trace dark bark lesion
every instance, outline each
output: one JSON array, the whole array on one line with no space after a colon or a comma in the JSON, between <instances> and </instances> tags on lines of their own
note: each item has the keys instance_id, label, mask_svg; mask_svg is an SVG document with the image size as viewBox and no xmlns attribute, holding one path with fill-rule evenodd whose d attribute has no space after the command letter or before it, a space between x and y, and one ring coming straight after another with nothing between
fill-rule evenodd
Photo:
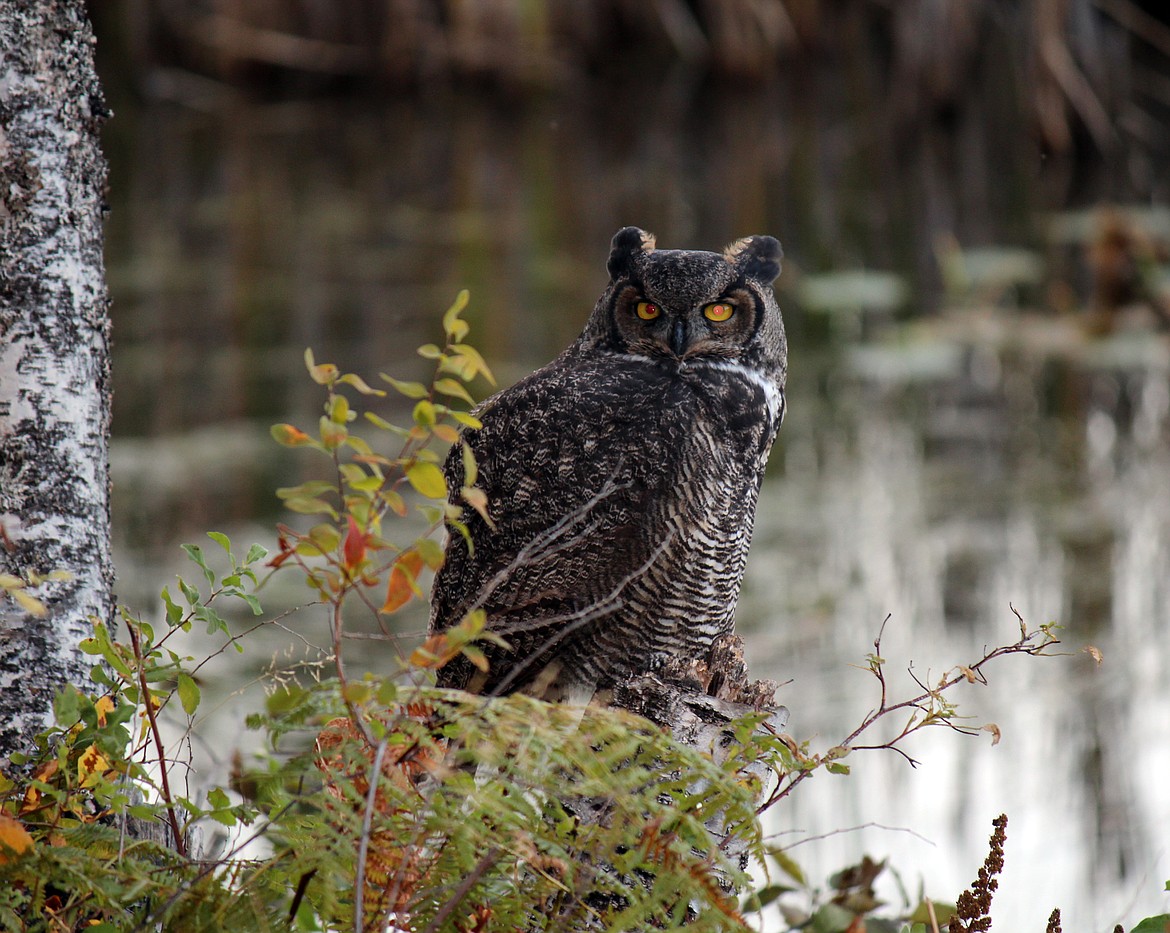
<instances>
[{"instance_id":1,"label":"dark bark lesion","mask_svg":"<svg viewBox=\"0 0 1170 933\"><path fill-rule=\"evenodd\" d=\"M12 218L24 212L43 186L39 170L29 152L13 145L4 129L0 125L0 228L7 227ZM0 232L0 241L7 238Z\"/></svg>"}]
</instances>

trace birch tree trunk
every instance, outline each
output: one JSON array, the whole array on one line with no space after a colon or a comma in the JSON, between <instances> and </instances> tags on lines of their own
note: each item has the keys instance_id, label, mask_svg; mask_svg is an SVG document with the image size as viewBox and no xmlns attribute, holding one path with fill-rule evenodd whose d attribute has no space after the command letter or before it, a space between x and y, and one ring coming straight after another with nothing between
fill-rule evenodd
<instances>
[{"instance_id":1,"label":"birch tree trunk","mask_svg":"<svg viewBox=\"0 0 1170 933\"><path fill-rule=\"evenodd\" d=\"M25 591L42 600L48 612L40 617L0 589L0 765L50 721L53 697L65 682L87 684L90 661L79 651L79 641L91 631L91 617L113 620L112 569L109 546L108 440L110 411L107 298L102 253L102 214L107 171L97 136L106 112L93 61L94 38L81 0L0 0L0 574L24 576L64 569L73 577Z\"/></svg>"}]
</instances>

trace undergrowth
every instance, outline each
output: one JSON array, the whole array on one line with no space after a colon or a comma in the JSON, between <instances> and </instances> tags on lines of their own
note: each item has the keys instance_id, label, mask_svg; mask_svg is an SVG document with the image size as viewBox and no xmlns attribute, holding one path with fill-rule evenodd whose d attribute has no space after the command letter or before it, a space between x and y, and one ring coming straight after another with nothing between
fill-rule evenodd
<instances>
[{"instance_id":1,"label":"undergrowth","mask_svg":"<svg viewBox=\"0 0 1170 933\"><path fill-rule=\"evenodd\" d=\"M459 654L483 666L484 615L475 611L451 630L399 651L397 667L385 676L351 675L342 657L355 613L375 619L383 637L397 644L385 619L424 593L425 573L443 560L437 532L461 533L462 504L486 510L470 450L463 446L466 483L451 506L439 461L464 427L477 427L470 387L492 374L467 338L464 292L442 318L445 342L418 349L434 368L428 383L381 375L380 388L306 353L308 374L323 390L323 413L311 431L286 423L272 428L277 442L318 456L324 475L277 493L297 519L279 527L275 554L256 544L239 553L227 536L210 532L211 550L187 544L194 576L163 588L157 618L122 610L117 631L97 619L81 649L95 657L90 684L65 686L54 702L54 725L33 738L0 779L0 928L23 931L224 930L484 931L489 930L752 930L779 896L796 888L821 898L788 851L766 842L759 819L818 771L848 775L848 756L864 751L899 753L907 736L929 727L973 733L959 718L951 692L962 683L986 682L986 668L1007 654L1044 655L1059 642L1051 625L1032 630L1019 617L1019 638L896 699L890 695L879 633L866 663L879 699L849 735L820 750L769 728L765 712L747 717L728 731L722 754L678 743L665 731L621 709L563 707L521 695L492 699L432 687L434 670ZM245 651L249 634L262 626L319 626L312 613L267 617L258 597L268 576L298 573L324 611L331 654L326 670L273 670L263 710L248 721L264 738L265 753L237 764L228 786L187 791L191 738L202 717L201 671L228 651ZM823 900L800 923L822 933L868 930L987 930L1007 819L1001 817L980 879L952 906L924 901L900 917L883 916L872 885L885 866L867 859L835 875ZM40 578L4 577L0 594L34 612L48 611L35 595ZM409 401L411 417L402 425L358 404L392 392ZM198 661L177 647L196 625L220 644ZM200 843L216 826L229 842L213 852ZM764 881L753 890L748 865L731 852L746 852ZM896 714L904 726L871 739Z\"/></svg>"}]
</instances>

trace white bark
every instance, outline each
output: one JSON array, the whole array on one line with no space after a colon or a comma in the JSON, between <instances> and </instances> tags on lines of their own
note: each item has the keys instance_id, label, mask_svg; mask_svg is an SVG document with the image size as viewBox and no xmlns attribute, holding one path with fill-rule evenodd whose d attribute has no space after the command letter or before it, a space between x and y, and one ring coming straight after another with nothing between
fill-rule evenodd
<instances>
[{"instance_id":1,"label":"white bark","mask_svg":"<svg viewBox=\"0 0 1170 933\"><path fill-rule=\"evenodd\" d=\"M112 568L109 547L108 438L109 426L108 302L102 257L102 219L106 171L97 135L106 112L93 64L93 37L81 0L0 0L0 531L0 573L70 571L72 580L44 585L34 592L50 609L46 618L37 618L0 593L0 764L50 720L53 696L66 681L85 686L91 661L77 649L94 619L113 620Z\"/></svg>"}]
</instances>

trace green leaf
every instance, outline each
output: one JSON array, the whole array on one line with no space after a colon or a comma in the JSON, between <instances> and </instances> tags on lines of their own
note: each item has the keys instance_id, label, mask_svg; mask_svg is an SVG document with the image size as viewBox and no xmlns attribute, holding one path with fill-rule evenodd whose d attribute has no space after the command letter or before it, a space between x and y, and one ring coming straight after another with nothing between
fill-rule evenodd
<instances>
[{"instance_id":1,"label":"green leaf","mask_svg":"<svg viewBox=\"0 0 1170 933\"><path fill-rule=\"evenodd\" d=\"M245 558L244 565L250 565L266 557L268 552L266 548L259 544L254 543L250 547Z\"/></svg>"},{"instance_id":2,"label":"green leaf","mask_svg":"<svg viewBox=\"0 0 1170 933\"><path fill-rule=\"evenodd\" d=\"M447 492L445 480L441 470L435 464L417 461L407 468L407 478L416 491L422 495L432 499L442 499L446 497Z\"/></svg>"},{"instance_id":3,"label":"green leaf","mask_svg":"<svg viewBox=\"0 0 1170 933\"><path fill-rule=\"evenodd\" d=\"M226 634L230 634L230 630L226 620L221 617L215 610L205 606L201 606L196 608L194 613L196 618L207 622L207 634L213 634L218 631L222 632Z\"/></svg>"},{"instance_id":4,"label":"green leaf","mask_svg":"<svg viewBox=\"0 0 1170 933\"><path fill-rule=\"evenodd\" d=\"M341 542L341 533L334 525L323 523L314 526L308 533L308 537L317 548L323 553L331 551L338 547Z\"/></svg>"},{"instance_id":5,"label":"green leaf","mask_svg":"<svg viewBox=\"0 0 1170 933\"><path fill-rule=\"evenodd\" d=\"M199 546L191 544L181 544L182 549L188 554L189 558L201 568L209 584L214 584L215 580L214 572L207 565L202 550Z\"/></svg>"},{"instance_id":6,"label":"green leaf","mask_svg":"<svg viewBox=\"0 0 1170 933\"><path fill-rule=\"evenodd\" d=\"M347 445L349 446L360 455L367 457L374 455L372 449L364 439L358 435L350 434L346 440Z\"/></svg>"},{"instance_id":7,"label":"green leaf","mask_svg":"<svg viewBox=\"0 0 1170 933\"><path fill-rule=\"evenodd\" d=\"M422 558L424 562L432 571L436 570L442 565L444 558L443 549L437 542L430 538L419 538L414 543L414 548Z\"/></svg>"},{"instance_id":8,"label":"green leaf","mask_svg":"<svg viewBox=\"0 0 1170 933\"><path fill-rule=\"evenodd\" d=\"M339 516L335 509L328 503L321 499L315 498L291 498L285 501L285 507L292 511L302 514L326 514L337 520Z\"/></svg>"},{"instance_id":9,"label":"green leaf","mask_svg":"<svg viewBox=\"0 0 1170 933\"><path fill-rule=\"evenodd\" d=\"M477 418L469 413L452 410L449 413L452 418L459 423L469 428L476 430L482 428L482 422Z\"/></svg>"},{"instance_id":10,"label":"green leaf","mask_svg":"<svg viewBox=\"0 0 1170 933\"><path fill-rule=\"evenodd\" d=\"M198 707L201 696L200 689L191 676L185 673L179 673L177 677L177 689L181 704L188 716L193 715Z\"/></svg>"},{"instance_id":11,"label":"green leaf","mask_svg":"<svg viewBox=\"0 0 1170 933\"><path fill-rule=\"evenodd\" d=\"M436 360L443 357L443 352L437 345L428 343L421 346L417 349L417 354L426 359Z\"/></svg>"},{"instance_id":12,"label":"green leaf","mask_svg":"<svg viewBox=\"0 0 1170 933\"><path fill-rule=\"evenodd\" d=\"M395 703L398 697L398 686L391 679L387 678L380 683L377 689L375 696L376 700L380 705L388 707Z\"/></svg>"},{"instance_id":13,"label":"green leaf","mask_svg":"<svg viewBox=\"0 0 1170 933\"><path fill-rule=\"evenodd\" d=\"M324 493L329 493L335 491L337 487L335 482L320 480L311 480L292 487L278 487L275 494L281 499L319 496Z\"/></svg>"},{"instance_id":14,"label":"green leaf","mask_svg":"<svg viewBox=\"0 0 1170 933\"><path fill-rule=\"evenodd\" d=\"M54 717L57 724L64 728L69 728L79 721L84 698L75 686L67 685L56 695L53 703Z\"/></svg>"},{"instance_id":15,"label":"green leaf","mask_svg":"<svg viewBox=\"0 0 1170 933\"><path fill-rule=\"evenodd\" d=\"M428 428L434 425L437 419L436 414L436 406L428 400L424 400L418 402L413 411L413 418L416 424L424 428Z\"/></svg>"},{"instance_id":16,"label":"green leaf","mask_svg":"<svg viewBox=\"0 0 1170 933\"><path fill-rule=\"evenodd\" d=\"M350 487L356 491L374 493L380 489L384 481L382 477L375 475L368 475L363 478L350 483Z\"/></svg>"},{"instance_id":17,"label":"green leaf","mask_svg":"<svg viewBox=\"0 0 1170 933\"><path fill-rule=\"evenodd\" d=\"M774 901L781 895L795 890L790 886L772 883L750 894L745 900L742 907L743 912L757 912Z\"/></svg>"},{"instance_id":18,"label":"green leaf","mask_svg":"<svg viewBox=\"0 0 1170 933\"><path fill-rule=\"evenodd\" d=\"M825 903L814 914L808 929L816 933L843 933L850 928L856 918L853 912L843 907L833 903Z\"/></svg>"},{"instance_id":19,"label":"green leaf","mask_svg":"<svg viewBox=\"0 0 1170 933\"><path fill-rule=\"evenodd\" d=\"M913 925L925 924L928 930L931 917L931 911L933 908L934 917L940 927L945 927L956 911L956 905L944 902L934 901L928 906L925 900L919 902L911 914L905 918Z\"/></svg>"},{"instance_id":20,"label":"green leaf","mask_svg":"<svg viewBox=\"0 0 1170 933\"><path fill-rule=\"evenodd\" d=\"M805 874L799 865L785 850L777 848L769 848L768 853L779 868L783 872L795 881L802 887L808 886Z\"/></svg>"},{"instance_id":21,"label":"green leaf","mask_svg":"<svg viewBox=\"0 0 1170 933\"><path fill-rule=\"evenodd\" d=\"M399 431L401 429L374 413L368 411L363 413L364 417L378 428L391 431Z\"/></svg>"},{"instance_id":22,"label":"green leaf","mask_svg":"<svg viewBox=\"0 0 1170 933\"><path fill-rule=\"evenodd\" d=\"M374 689L372 685L360 682L349 682L343 687L342 694L347 702L357 705L361 705L369 702L374 695Z\"/></svg>"},{"instance_id":23,"label":"green leaf","mask_svg":"<svg viewBox=\"0 0 1170 933\"><path fill-rule=\"evenodd\" d=\"M308 691L294 684L285 684L279 686L268 696L265 704L268 712L273 715L289 713L296 709L305 697Z\"/></svg>"},{"instance_id":24,"label":"green leaf","mask_svg":"<svg viewBox=\"0 0 1170 933\"><path fill-rule=\"evenodd\" d=\"M164 586L161 592L161 597L166 608L166 617L169 624L173 626L178 625L181 621L184 615L183 609L175 603L169 592L168 588Z\"/></svg>"},{"instance_id":25,"label":"green leaf","mask_svg":"<svg viewBox=\"0 0 1170 933\"><path fill-rule=\"evenodd\" d=\"M207 532L207 537L218 543L229 556L231 556L231 546L229 538L225 534L218 532Z\"/></svg>"},{"instance_id":26,"label":"green leaf","mask_svg":"<svg viewBox=\"0 0 1170 933\"><path fill-rule=\"evenodd\" d=\"M348 429L342 424L336 423L327 416L322 415L319 422L319 428L322 442L327 450L335 450L348 436Z\"/></svg>"},{"instance_id":27,"label":"green leaf","mask_svg":"<svg viewBox=\"0 0 1170 933\"><path fill-rule=\"evenodd\" d=\"M426 386L419 382L401 381L383 373L379 377L387 382L401 394L409 398L416 399L428 398L430 393ZM389 427L389 424L380 426Z\"/></svg>"},{"instance_id":28,"label":"green leaf","mask_svg":"<svg viewBox=\"0 0 1170 933\"><path fill-rule=\"evenodd\" d=\"M349 403L347 398L343 395L334 395L331 400L328 413L330 420L336 424L343 425L352 419Z\"/></svg>"},{"instance_id":29,"label":"green leaf","mask_svg":"<svg viewBox=\"0 0 1170 933\"><path fill-rule=\"evenodd\" d=\"M827 769L830 773L837 774L846 775L850 774L850 766L838 761L833 761L826 765Z\"/></svg>"},{"instance_id":30,"label":"green leaf","mask_svg":"<svg viewBox=\"0 0 1170 933\"><path fill-rule=\"evenodd\" d=\"M1166 933L1170 928L1170 914L1164 914L1156 916L1148 917L1139 922L1129 933ZM1170 882L1167 882L1167 889L1170 890Z\"/></svg>"}]
</instances>

